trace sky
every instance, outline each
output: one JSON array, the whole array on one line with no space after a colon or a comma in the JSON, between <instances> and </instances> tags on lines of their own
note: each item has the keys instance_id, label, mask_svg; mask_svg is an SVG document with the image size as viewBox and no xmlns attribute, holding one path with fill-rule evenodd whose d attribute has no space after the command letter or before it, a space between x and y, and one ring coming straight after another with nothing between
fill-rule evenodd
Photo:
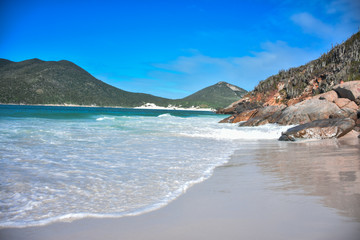
<instances>
[{"instance_id":1,"label":"sky","mask_svg":"<svg viewBox=\"0 0 360 240\"><path fill-rule=\"evenodd\" d=\"M262 80L283 70L302 65L319 57L330 50L333 45L340 44L360 29L360 0L340 0L282 1L274 0L264 1L250 0L126 0L111 1L41 0L0 0L0 57L16 62L34 58L49 61L68 60L80 66L98 79L126 91L147 93L168 98L182 98L222 80L250 91Z\"/></svg>"}]
</instances>

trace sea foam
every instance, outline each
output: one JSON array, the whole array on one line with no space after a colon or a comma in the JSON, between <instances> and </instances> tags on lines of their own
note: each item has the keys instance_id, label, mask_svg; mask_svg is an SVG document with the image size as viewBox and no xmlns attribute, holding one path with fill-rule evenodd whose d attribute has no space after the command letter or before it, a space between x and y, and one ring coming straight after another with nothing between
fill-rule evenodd
<instances>
[{"instance_id":1,"label":"sea foam","mask_svg":"<svg viewBox=\"0 0 360 240\"><path fill-rule=\"evenodd\" d=\"M198 113L182 111L130 110L117 111L110 108L111 114L102 109L84 113L66 109L66 117L63 117L57 108L51 108L51 112L46 112L46 117L42 114L32 113L22 117L18 112L15 119L13 113L1 116L0 153L1 158L0 179L2 184L0 198L0 227L20 227L42 225L57 221L67 221L87 217L116 217L140 214L160 208L184 193L189 187L210 177L215 167L224 164L235 149L242 143L238 140L261 139L276 139L285 128L274 125L270 125L254 128L241 128L231 124L217 124L222 117L209 113ZM57 115L52 118L52 112Z\"/></svg>"}]
</instances>

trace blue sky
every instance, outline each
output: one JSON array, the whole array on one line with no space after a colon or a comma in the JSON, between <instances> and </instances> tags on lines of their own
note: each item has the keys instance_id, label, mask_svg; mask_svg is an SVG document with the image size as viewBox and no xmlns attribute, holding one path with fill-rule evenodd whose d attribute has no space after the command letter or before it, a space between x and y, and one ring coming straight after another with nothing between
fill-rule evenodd
<instances>
[{"instance_id":1,"label":"blue sky","mask_svg":"<svg viewBox=\"0 0 360 240\"><path fill-rule=\"evenodd\" d=\"M160 1L156 0L100 1L74 1L1 0L0 5L0 57L15 61L37 58L44 60L69 60L83 68L99 79L124 90L149 93L154 95L171 98L181 98L220 81L226 81L251 91L259 82L282 69L286 69L304 64L330 50L331 46L342 42L358 31L360 26L360 1L353 0L303 1L280 1L274 0L264 1L196 0L174 0Z\"/></svg>"}]
</instances>

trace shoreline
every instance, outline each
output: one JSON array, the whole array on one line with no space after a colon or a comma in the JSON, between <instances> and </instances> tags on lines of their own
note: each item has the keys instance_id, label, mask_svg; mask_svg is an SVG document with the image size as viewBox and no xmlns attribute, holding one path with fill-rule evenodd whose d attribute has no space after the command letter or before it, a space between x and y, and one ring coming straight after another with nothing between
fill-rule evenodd
<instances>
[{"instance_id":1,"label":"shoreline","mask_svg":"<svg viewBox=\"0 0 360 240\"><path fill-rule=\"evenodd\" d=\"M359 167L360 139L345 136L337 140L323 140L315 142L280 142L273 140L246 143L234 153L228 163L216 168L210 178L189 188L186 192L164 207L151 212L135 216L116 218L88 218L67 222L59 222L39 227L17 228L0 228L0 236L4 239L155 239L250 239L338 239L355 240L360 233L360 220L359 201L356 197L360 192L360 172Z\"/></svg>"},{"instance_id":2,"label":"shoreline","mask_svg":"<svg viewBox=\"0 0 360 240\"><path fill-rule=\"evenodd\" d=\"M139 109L160 110L173 110L194 111L204 111L215 112L215 109L207 108L187 108L175 107L171 107L151 106L147 106L131 107L111 106L106 106L86 105L65 104L22 104L4 103L0 103L0 105L5 106L42 106L47 107L45 106L62 107L69 107L98 108L104 108L125 109Z\"/></svg>"}]
</instances>

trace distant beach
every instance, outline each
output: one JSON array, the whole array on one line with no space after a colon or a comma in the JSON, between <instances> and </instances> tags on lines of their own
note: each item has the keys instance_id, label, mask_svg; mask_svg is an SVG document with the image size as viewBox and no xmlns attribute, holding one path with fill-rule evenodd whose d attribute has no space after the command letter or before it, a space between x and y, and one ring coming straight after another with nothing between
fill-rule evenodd
<instances>
[{"instance_id":1,"label":"distant beach","mask_svg":"<svg viewBox=\"0 0 360 240\"><path fill-rule=\"evenodd\" d=\"M155 104L151 103L147 103L141 106L135 107L131 107L111 106L107 106L87 105L65 104L26 104L6 103L0 103L0 105L18 106L45 106L66 107L78 107L107 108L117 108L121 109L122 108L138 109L142 109L163 110L174 110L195 111L209 111L214 112L215 110L216 109L208 108L192 107L186 108L174 106L168 106L166 107L158 106Z\"/></svg>"}]
</instances>

